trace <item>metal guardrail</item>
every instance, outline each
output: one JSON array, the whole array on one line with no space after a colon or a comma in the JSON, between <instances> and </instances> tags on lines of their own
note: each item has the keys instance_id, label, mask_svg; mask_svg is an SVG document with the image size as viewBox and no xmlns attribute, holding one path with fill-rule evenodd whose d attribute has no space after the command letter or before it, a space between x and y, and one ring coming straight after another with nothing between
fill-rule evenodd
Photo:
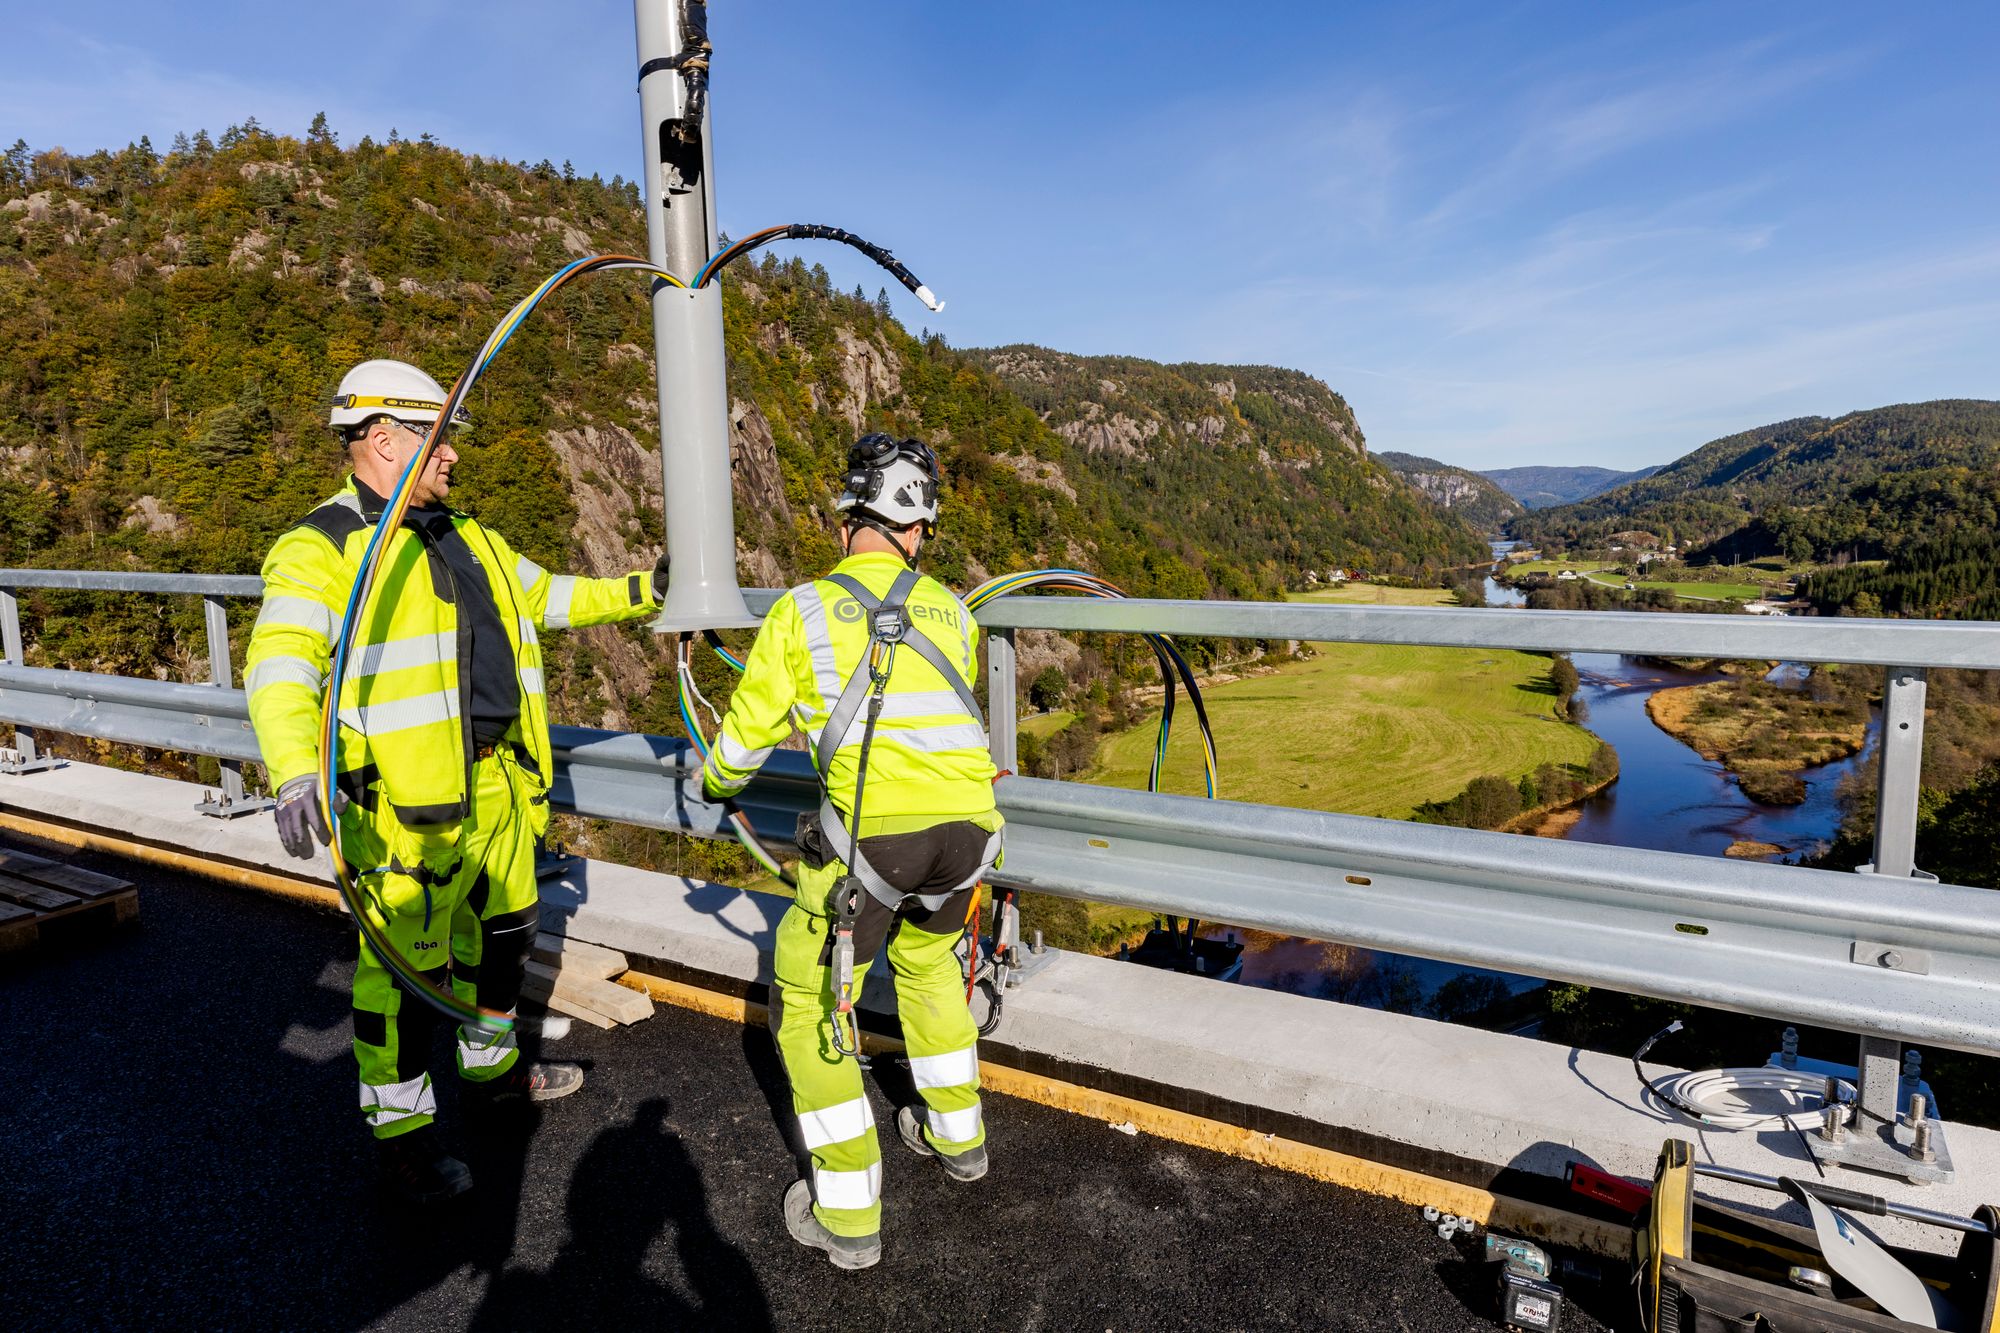
<instances>
[{"instance_id":1,"label":"metal guardrail","mask_svg":"<svg viewBox=\"0 0 2000 1333\"><path fill-rule=\"evenodd\" d=\"M1677 657L1784 660L1903 667L2000 669L2000 623L1670 613L1545 611L1522 608L1388 607L1244 602L1013 597L988 602L976 619L992 630L1029 628L1094 632L1149 632L1237 639L1375 643L1539 651L1577 651Z\"/></svg>"},{"instance_id":2,"label":"metal guardrail","mask_svg":"<svg viewBox=\"0 0 2000 1333\"><path fill-rule=\"evenodd\" d=\"M1419 609L1025 598L991 602L979 618L990 630L996 750L1011 743L1013 630L1023 628L1431 644L1890 663L1883 730L1883 798L1876 873L1867 877L1229 802L1214 802L1010 776L997 789L1011 832L1002 881L1034 890L1588 984L1864 1033L1864 1058L1910 1038L1960 1050L2000 1054L2000 894L1931 882L1911 866L1925 666L2000 668L2000 625L1475 609ZM256 759L242 691L10 666L0 667L0 720L242 761ZM556 726L555 805L577 814L714 837L727 835L721 808L701 798L695 760L682 740ZM799 813L818 802L806 756L780 751L740 800L762 835L788 845ZM0 586L131 589L134 576L0 571ZM149 590L217 595L200 576L148 575ZM745 599L763 613L780 594L751 589Z\"/></svg>"}]
</instances>

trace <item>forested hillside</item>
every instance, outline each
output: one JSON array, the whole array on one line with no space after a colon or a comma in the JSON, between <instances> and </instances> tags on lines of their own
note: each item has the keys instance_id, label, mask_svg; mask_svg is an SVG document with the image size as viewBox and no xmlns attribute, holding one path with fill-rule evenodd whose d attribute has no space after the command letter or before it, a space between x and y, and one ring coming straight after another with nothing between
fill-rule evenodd
<instances>
[{"instance_id":1,"label":"forested hillside","mask_svg":"<svg viewBox=\"0 0 2000 1333\"><path fill-rule=\"evenodd\" d=\"M1598 545L1619 531L1641 530L1691 549L1690 562L1778 556L1797 564L1881 558L1910 538L1991 514L2000 454L2000 403L1977 400L1945 400L1855 412L1834 421L1814 416L1776 423L1711 442L1650 476L1573 505L1531 512L1509 526L1523 540L1570 549Z\"/></svg>"},{"instance_id":2,"label":"forested hillside","mask_svg":"<svg viewBox=\"0 0 2000 1333\"><path fill-rule=\"evenodd\" d=\"M1416 455L1387 451L1375 455L1406 481L1434 503L1450 511L1483 534L1498 532L1508 520L1524 512L1523 504L1482 474Z\"/></svg>"},{"instance_id":3,"label":"forested hillside","mask_svg":"<svg viewBox=\"0 0 2000 1333\"><path fill-rule=\"evenodd\" d=\"M324 426L326 400L343 368L369 355L411 359L449 383L508 303L567 260L592 251L643 251L636 188L555 167L469 157L425 139L343 145L321 119L304 141L268 134L250 122L221 134L80 156L15 147L0 173L0 563L254 573L272 539L338 485L344 456ZM845 444L865 429L918 433L936 442L947 474L942 532L927 565L961 589L989 574L1056 561L1092 569L1145 596L1273 595L1310 567L1344 560L1417 571L1456 558L1471 539L1358 454L1360 435L1339 399L1302 375L1242 371L1245 402L1218 412L1234 470L1211 469L1200 417L1185 446L1124 453L1051 429L979 360L903 328L884 293L835 293L818 267L793 259L740 265L724 276L741 573L747 584L784 584L834 556L826 522ZM650 328L642 280L607 274L559 293L512 341L480 384L453 496L547 566L602 573L649 566L662 540ZM44 595L25 604L40 663L183 675L201 658L198 605ZM668 726L657 698L658 645L630 629L559 635L555 712L567 721ZM1238 449L1240 429L1254 419L1254 447ZM1302 385L1303 406L1277 401ZM1024 671L1049 662L1024 650Z\"/></svg>"},{"instance_id":4,"label":"forested hillside","mask_svg":"<svg viewBox=\"0 0 2000 1333\"><path fill-rule=\"evenodd\" d=\"M1212 551L1228 551L1252 567L1293 579L1303 570L1346 567L1431 580L1487 554L1474 527L1437 508L1370 454L1348 403L1323 383L1300 372L1264 366L1167 365L1132 357L1071 355L1033 346L1011 346L968 353L991 370L1147 520Z\"/></svg>"},{"instance_id":5,"label":"forested hillside","mask_svg":"<svg viewBox=\"0 0 2000 1333\"><path fill-rule=\"evenodd\" d=\"M1629 482L1646 478L1661 469L1657 466L1626 472L1592 466L1523 466L1511 468L1485 470L1479 473L1531 510L1584 500Z\"/></svg>"}]
</instances>

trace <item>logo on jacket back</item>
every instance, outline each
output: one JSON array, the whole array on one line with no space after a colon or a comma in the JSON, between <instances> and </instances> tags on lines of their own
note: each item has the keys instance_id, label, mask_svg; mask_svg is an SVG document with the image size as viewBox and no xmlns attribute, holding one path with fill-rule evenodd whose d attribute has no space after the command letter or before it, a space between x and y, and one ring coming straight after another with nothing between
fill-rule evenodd
<instances>
[{"instance_id":1,"label":"logo on jacket back","mask_svg":"<svg viewBox=\"0 0 2000 1333\"><path fill-rule=\"evenodd\" d=\"M957 608L916 603L909 603L906 608L912 621L933 621L950 627L955 631L960 630L960 614ZM833 618L843 623L852 623L862 620L865 614L860 604L852 598L840 598L833 602L831 610Z\"/></svg>"}]
</instances>

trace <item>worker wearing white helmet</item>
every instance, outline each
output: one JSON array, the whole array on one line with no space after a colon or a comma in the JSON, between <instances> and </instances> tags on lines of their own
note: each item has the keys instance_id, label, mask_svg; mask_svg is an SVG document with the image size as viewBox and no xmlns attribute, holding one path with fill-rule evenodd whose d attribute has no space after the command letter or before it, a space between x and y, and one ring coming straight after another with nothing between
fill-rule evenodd
<instances>
[{"instance_id":1,"label":"worker wearing white helmet","mask_svg":"<svg viewBox=\"0 0 2000 1333\"><path fill-rule=\"evenodd\" d=\"M898 1111L898 1137L912 1152L937 1159L953 1180L976 1181L988 1170L975 1039L955 948L985 875L998 860L1002 828L991 788L995 773L973 687L978 630L963 602L936 581L915 572L915 559L937 521L939 478L935 457L924 443L875 433L853 445L837 507L846 557L828 575L791 590L774 605L759 633L704 771L704 789L718 799L736 794L797 722L813 740L823 793L820 811L801 828L797 897L777 930L769 1012L813 1170L784 1197L784 1215L792 1236L844 1268L866 1268L880 1259L880 1155L873 1112L861 1076L851 1000L884 939L895 979L902 1032L921 1105Z\"/></svg>"},{"instance_id":2,"label":"worker wearing white helmet","mask_svg":"<svg viewBox=\"0 0 2000 1333\"><path fill-rule=\"evenodd\" d=\"M342 845L391 941L418 970L446 978L460 998L508 1014L515 1008L538 920L535 850L548 821L552 763L539 632L637 618L655 610L666 564L608 579L551 574L469 516L445 506L458 453L449 437L440 441L417 479L403 524L379 548L376 592L361 609L338 705ZM275 792L280 839L292 855L311 859L330 836L319 812L319 720L332 646L369 541L406 464L426 442L448 395L427 373L400 361L370 359L343 376L328 421L346 444L353 472L342 489L277 540L264 563L265 598L245 662L249 711ZM428 1062L433 1009L401 991L364 939L353 983L354 1046L361 1074L360 1109L378 1142L385 1183L412 1202L434 1203L470 1188L469 1171L438 1142ZM458 1030L458 1074L470 1097L548 1100L580 1088L580 1068L522 1061L513 1035Z\"/></svg>"}]
</instances>

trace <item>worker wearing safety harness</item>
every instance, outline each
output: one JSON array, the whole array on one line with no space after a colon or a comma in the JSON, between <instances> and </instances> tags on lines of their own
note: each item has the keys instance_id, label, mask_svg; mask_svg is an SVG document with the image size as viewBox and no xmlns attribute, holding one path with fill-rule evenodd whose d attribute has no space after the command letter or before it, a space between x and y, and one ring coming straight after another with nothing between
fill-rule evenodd
<instances>
[{"instance_id":1,"label":"worker wearing safety harness","mask_svg":"<svg viewBox=\"0 0 2000 1333\"><path fill-rule=\"evenodd\" d=\"M457 452L442 441L418 478L403 526L382 545L376 593L362 609L338 703L342 847L391 941L418 970L446 978L460 999L512 1013L538 922L535 847L548 822L552 766L539 631L643 617L655 608L653 571L604 580L552 575L467 515L443 506ZM280 838L291 855L310 859L328 839L318 794L320 715L331 650L370 536L403 471L441 412L446 393L429 375L402 362L371 359L342 379L329 422L347 445L354 472L342 489L277 540L264 563L265 600L248 648L246 675L249 711L275 793ZM414 1203L435 1203L470 1188L470 1172L437 1143L428 1059L434 1020L431 1006L403 992L364 939L353 981L354 1048L360 1067L360 1108L377 1141L385 1184ZM513 1036L459 1028L457 1067L467 1092L488 1099L552 1100L582 1086L577 1066L523 1062Z\"/></svg>"},{"instance_id":2,"label":"worker wearing safety harness","mask_svg":"<svg viewBox=\"0 0 2000 1333\"><path fill-rule=\"evenodd\" d=\"M977 627L957 596L913 568L921 542L935 530L938 484L936 458L923 442L873 434L853 445L839 507L845 557L828 576L792 589L773 606L753 646L703 775L707 793L721 799L739 791L796 722L812 744L824 796L817 815L801 821L797 898L778 927L770 1015L813 1170L787 1193L783 1207L790 1234L845 1269L866 1268L880 1259L880 1151L861 1071L853 998L885 938L910 1066L924 1108L899 1111L898 1134L912 1152L937 1158L954 1180L975 1181L987 1172L974 1027L955 950L984 876L999 859L1002 823L991 792L995 771L973 691Z\"/></svg>"}]
</instances>

